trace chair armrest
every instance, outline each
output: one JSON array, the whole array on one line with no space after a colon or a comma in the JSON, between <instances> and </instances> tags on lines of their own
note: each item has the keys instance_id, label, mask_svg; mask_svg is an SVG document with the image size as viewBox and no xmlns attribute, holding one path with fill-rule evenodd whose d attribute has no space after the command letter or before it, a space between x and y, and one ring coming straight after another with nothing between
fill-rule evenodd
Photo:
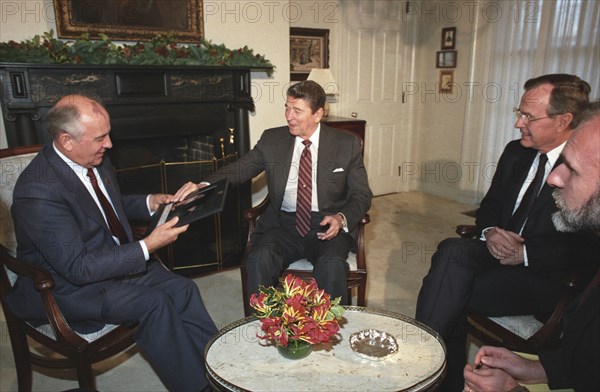
<instances>
[{"instance_id":1,"label":"chair armrest","mask_svg":"<svg viewBox=\"0 0 600 392\"><path fill-rule=\"evenodd\" d=\"M266 209L270 202L269 196L267 195L263 201L259 204L244 211L243 213L243 217L250 222L255 222L258 217L264 213Z\"/></svg>"},{"instance_id":2,"label":"chair armrest","mask_svg":"<svg viewBox=\"0 0 600 392\"><path fill-rule=\"evenodd\" d=\"M27 277L32 280L37 291L44 291L52 289L54 286L54 282L49 272L44 269L33 266L19 261L10 255L8 249L2 245L0 245L1 253L1 263L18 275L21 275Z\"/></svg>"},{"instance_id":3,"label":"chair armrest","mask_svg":"<svg viewBox=\"0 0 600 392\"><path fill-rule=\"evenodd\" d=\"M477 227L474 225L457 225L456 228L456 232L460 237L465 238L476 238L477 231Z\"/></svg>"},{"instance_id":4,"label":"chair armrest","mask_svg":"<svg viewBox=\"0 0 600 392\"><path fill-rule=\"evenodd\" d=\"M365 216L361 220L358 225L357 242L357 270L366 270L365 241L365 225L370 223L370 218L369 214L365 214Z\"/></svg>"},{"instance_id":5,"label":"chair armrest","mask_svg":"<svg viewBox=\"0 0 600 392\"><path fill-rule=\"evenodd\" d=\"M18 275L26 277L32 280L35 288L41 297L47 318L53 329L58 340L79 348L85 347L88 343L71 329L63 315L52 293L54 286L54 282L50 274L47 270L19 261L9 254L8 249L0 244L0 263Z\"/></svg>"}]
</instances>

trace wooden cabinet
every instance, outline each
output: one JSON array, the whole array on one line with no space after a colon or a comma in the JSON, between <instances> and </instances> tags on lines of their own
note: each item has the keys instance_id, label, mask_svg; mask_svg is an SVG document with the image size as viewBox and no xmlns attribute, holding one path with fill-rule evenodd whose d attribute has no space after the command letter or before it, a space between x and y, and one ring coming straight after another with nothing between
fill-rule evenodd
<instances>
[{"instance_id":1,"label":"wooden cabinet","mask_svg":"<svg viewBox=\"0 0 600 392\"><path fill-rule=\"evenodd\" d=\"M333 128L342 129L349 131L359 136L364 143L365 139L365 135L366 121L352 118L339 117L335 116L330 116L321 122ZM363 151L364 153L364 146Z\"/></svg>"}]
</instances>

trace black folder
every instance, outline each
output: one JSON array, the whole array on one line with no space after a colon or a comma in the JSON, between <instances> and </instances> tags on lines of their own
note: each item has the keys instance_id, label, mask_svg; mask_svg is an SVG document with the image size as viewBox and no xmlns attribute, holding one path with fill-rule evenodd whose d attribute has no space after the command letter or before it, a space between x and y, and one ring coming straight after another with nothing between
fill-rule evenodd
<instances>
[{"instance_id":1,"label":"black folder","mask_svg":"<svg viewBox=\"0 0 600 392\"><path fill-rule=\"evenodd\" d=\"M183 200L174 203L162 204L153 215L146 234L148 234L159 225L171 220L175 216L179 217L176 227L185 225L215 214L223 211L227 190L228 180L224 179L212 184L191 193Z\"/></svg>"}]
</instances>

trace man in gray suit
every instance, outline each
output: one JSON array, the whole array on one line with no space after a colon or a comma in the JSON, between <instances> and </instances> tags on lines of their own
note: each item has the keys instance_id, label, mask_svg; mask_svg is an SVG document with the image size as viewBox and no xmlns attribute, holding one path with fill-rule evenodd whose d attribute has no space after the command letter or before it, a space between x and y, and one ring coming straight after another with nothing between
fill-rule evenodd
<instances>
[{"instance_id":1,"label":"man in gray suit","mask_svg":"<svg viewBox=\"0 0 600 392\"><path fill-rule=\"evenodd\" d=\"M362 157L362 147L359 138L349 133L336 130L322 124L325 96L323 89L314 81L305 81L293 85L288 89L285 110L287 126L266 130L254 148L235 162L225 167L207 179L208 183L227 177L232 184L247 181L263 172L266 176L270 205L258 221L252 249L247 258L248 294L258 293L259 285L270 286L275 285L280 274L292 261L305 257L314 264L314 275L318 285L334 298L339 297L347 304L349 300L347 286L348 265L346 261L349 251L354 244L357 225L370 207L372 197ZM306 199L310 207L305 223L297 211L297 199L302 204L304 187L311 188ZM177 200L204 184L187 183L174 196ZM309 181L305 179L302 162L306 149L311 160Z\"/></svg>"},{"instance_id":2,"label":"man in gray suit","mask_svg":"<svg viewBox=\"0 0 600 392\"><path fill-rule=\"evenodd\" d=\"M195 282L170 272L150 256L152 252L174 241L188 226L176 227L177 217L158 227L142 240L134 242L128 220L147 220L160 204L171 200L171 195L121 195L109 159L104 155L111 147L109 114L99 103L83 96L71 95L60 99L47 115L47 127L54 140L42 149L20 176L14 189L12 211L18 247L18 257L25 262L48 270L55 282L54 295L66 318L77 331L78 322L94 321L101 326L106 323L139 325L135 340L167 388L174 391L199 391L208 387L204 374L203 348L217 330L204 306ZM31 280L19 278L7 299L14 314L27 319L45 319L42 303Z\"/></svg>"}]
</instances>

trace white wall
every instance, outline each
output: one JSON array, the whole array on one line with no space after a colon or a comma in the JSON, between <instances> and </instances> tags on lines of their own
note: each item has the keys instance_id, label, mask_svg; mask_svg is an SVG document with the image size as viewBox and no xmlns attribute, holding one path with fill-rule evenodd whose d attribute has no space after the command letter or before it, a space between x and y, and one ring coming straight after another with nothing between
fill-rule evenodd
<instances>
[{"instance_id":1,"label":"white wall","mask_svg":"<svg viewBox=\"0 0 600 392\"><path fill-rule=\"evenodd\" d=\"M414 161L420 166L419 175L412 178L411 189L417 189L440 196L455 200L459 199L462 170L461 161L463 150L463 136L465 125L465 113L468 101L463 84L469 79L469 61L472 44L473 22L464 12L466 8L457 2L447 3L458 8L450 8L443 2L419 2L408 17L415 19L417 24L416 61L418 65L412 83L413 92L409 97L415 109L414 120L417 130L414 135ZM447 27L456 27L457 31L456 37L457 67L448 69L436 68L436 52L441 50L441 30ZM441 70L454 71L454 82L459 86L451 93L439 93L440 75ZM455 9L460 9L460 17Z\"/></svg>"}]
</instances>

